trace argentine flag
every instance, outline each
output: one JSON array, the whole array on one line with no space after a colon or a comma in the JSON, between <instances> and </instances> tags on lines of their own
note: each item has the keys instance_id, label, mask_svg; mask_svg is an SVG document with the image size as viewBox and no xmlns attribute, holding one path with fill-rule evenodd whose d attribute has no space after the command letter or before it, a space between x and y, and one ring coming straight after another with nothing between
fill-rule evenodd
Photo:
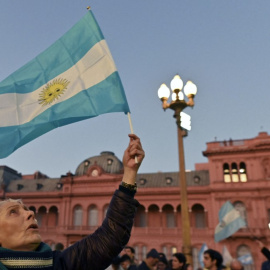
<instances>
[{"instance_id":1,"label":"argentine flag","mask_svg":"<svg viewBox=\"0 0 270 270\"><path fill-rule=\"evenodd\" d=\"M221 208L219 212L219 224L216 226L215 231L215 241L218 242L230 236L240 229L241 228L246 227L246 224L244 220L240 215L239 211L237 211L231 203L230 201L227 201Z\"/></svg>"},{"instance_id":2,"label":"argentine flag","mask_svg":"<svg viewBox=\"0 0 270 270\"><path fill-rule=\"evenodd\" d=\"M249 265L253 264L253 259L251 254L249 253L244 255L243 255L237 258L238 262L239 261L244 265Z\"/></svg>"},{"instance_id":3,"label":"argentine flag","mask_svg":"<svg viewBox=\"0 0 270 270\"><path fill-rule=\"evenodd\" d=\"M204 257L204 253L207 249L208 251L208 247L206 243L204 243L201 248L198 255L200 264L203 269L204 267L204 261L203 263Z\"/></svg>"},{"instance_id":4,"label":"argentine flag","mask_svg":"<svg viewBox=\"0 0 270 270\"><path fill-rule=\"evenodd\" d=\"M110 112L122 112L126 113L130 111L122 84L111 54L101 31L91 11L88 11L84 17L65 34L45 51L5 79L0 84L0 158L6 157L20 147L45 133L55 128Z\"/></svg>"}]
</instances>

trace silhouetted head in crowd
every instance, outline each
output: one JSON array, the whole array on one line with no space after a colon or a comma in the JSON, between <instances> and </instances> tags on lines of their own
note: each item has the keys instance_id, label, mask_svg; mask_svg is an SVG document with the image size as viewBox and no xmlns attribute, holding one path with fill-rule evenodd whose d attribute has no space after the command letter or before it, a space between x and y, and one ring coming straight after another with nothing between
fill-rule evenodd
<instances>
[{"instance_id":1,"label":"silhouetted head in crowd","mask_svg":"<svg viewBox=\"0 0 270 270\"><path fill-rule=\"evenodd\" d=\"M133 263L135 259L135 249L133 247L129 246L125 246L124 251L125 251L125 255L126 254L131 258L131 262Z\"/></svg>"},{"instance_id":2,"label":"silhouetted head in crowd","mask_svg":"<svg viewBox=\"0 0 270 270\"><path fill-rule=\"evenodd\" d=\"M145 261L148 266L150 266L151 269L153 267L156 266L159 261L159 254L156 249L151 249L147 254Z\"/></svg>"},{"instance_id":3,"label":"silhouetted head in crowd","mask_svg":"<svg viewBox=\"0 0 270 270\"><path fill-rule=\"evenodd\" d=\"M186 256L185 258L184 254L180 253L174 253L172 259L172 269L175 270L179 270L183 269L186 263Z\"/></svg>"},{"instance_id":4,"label":"silhouetted head in crowd","mask_svg":"<svg viewBox=\"0 0 270 270\"><path fill-rule=\"evenodd\" d=\"M127 270L131 264L131 259L129 255L125 254L120 258L120 263L122 268L125 270Z\"/></svg>"},{"instance_id":5,"label":"silhouetted head in crowd","mask_svg":"<svg viewBox=\"0 0 270 270\"><path fill-rule=\"evenodd\" d=\"M159 253L159 261L157 265L157 270L166 270L164 269L168 268L168 262L166 257L164 253Z\"/></svg>"},{"instance_id":6,"label":"silhouetted head in crowd","mask_svg":"<svg viewBox=\"0 0 270 270\"><path fill-rule=\"evenodd\" d=\"M205 268L211 270L222 269L222 267L223 259L221 255L218 251L211 249L209 249L204 252L204 260L203 260Z\"/></svg>"}]
</instances>

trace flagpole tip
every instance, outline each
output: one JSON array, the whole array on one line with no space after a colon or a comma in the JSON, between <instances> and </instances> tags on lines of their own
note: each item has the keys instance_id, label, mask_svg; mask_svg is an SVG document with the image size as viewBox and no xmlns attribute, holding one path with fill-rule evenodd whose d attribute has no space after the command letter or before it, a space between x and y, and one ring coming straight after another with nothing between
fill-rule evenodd
<instances>
[{"instance_id":1,"label":"flagpole tip","mask_svg":"<svg viewBox=\"0 0 270 270\"><path fill-rule=\"evenodd\" d=\"M89 6L87 6L87 10L90 10L92 8Z\"/></svg>"}]
</instances>

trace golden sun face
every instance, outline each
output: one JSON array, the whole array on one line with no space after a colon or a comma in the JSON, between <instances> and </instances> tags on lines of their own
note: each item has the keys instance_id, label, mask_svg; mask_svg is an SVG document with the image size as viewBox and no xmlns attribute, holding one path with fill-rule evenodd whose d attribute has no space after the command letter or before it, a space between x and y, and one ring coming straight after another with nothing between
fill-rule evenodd
<instances>
[{"instance_id":1,"label":"golden sun face","mask_svg":"<svg viewBox=\"0 0 270 270\"><path fill-rule=\"evenodd\" d=\"M50 104L59 98L65 91L66 90L69 83L70 82L65 79L63 79L59 78L54 80L45 86L39 95L40 96L39 100L38 98L39 104L41 104L44 106Z\"/></svg>"}]
</instances>

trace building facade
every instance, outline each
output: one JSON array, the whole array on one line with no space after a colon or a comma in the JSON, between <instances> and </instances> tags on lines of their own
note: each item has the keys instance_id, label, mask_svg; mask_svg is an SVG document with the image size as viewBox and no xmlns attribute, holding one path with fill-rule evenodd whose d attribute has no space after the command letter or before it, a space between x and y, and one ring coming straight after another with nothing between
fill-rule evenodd
<instances>
[{"instance_id":1,"label":"building facade","mask_svg":"<svg viewBox=\"0 0 270 270\"><path fill-rule=\"evenodd\" d=\"M195 268L199 267L198 255L201 248L204 243L210 248L218 250L222 253L225 246L234 259L250 253L253 260L252 264L245 266L245 269L260 269L261 263L265 260L255 240L256 237L263 242L267 248L270 243L270 232L268 226L270 219L270 136L265 132L261 132L254 138L250 139L208 142L203 155L208 158L208 163L195 164L195 170L186 172L189 214L191 229L191 238L193 254L193 261ZM103 222L112 194L121 182L123 166L120 160L111 152L103 152L98 156L91 157L82 161L77 168L74 174L69 172L59 178L49 178L44 174L37 172L31 175L24 175L6 166L0 166L0 199L11 198L19 198L35 212L43 240L53 248L60 242L65 248L92 232ZM135 198L141 203L136 215L129 244L135 248L138 260L142 260L151 248L155 248L159 251L165 253L170 260L172 253L177 251L181 252L182 241L181 218L181 192L179 188L178 172L139 173L137 179L138 191ZM221 207L228 199L245 219L247 226L228 238L217 243L214 242L214 232L218 222L218 214Z\"/></svg>"}]
</instances>

